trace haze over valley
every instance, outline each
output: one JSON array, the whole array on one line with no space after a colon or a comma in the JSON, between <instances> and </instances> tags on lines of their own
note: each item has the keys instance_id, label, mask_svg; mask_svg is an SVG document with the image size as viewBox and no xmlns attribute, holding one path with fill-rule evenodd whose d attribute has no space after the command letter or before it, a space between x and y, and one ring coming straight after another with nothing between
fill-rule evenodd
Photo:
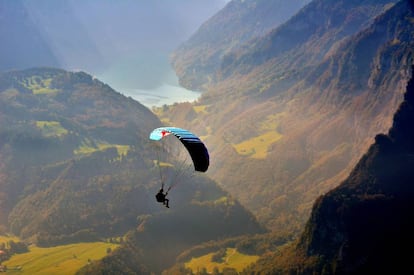
<instances>
[{"instance_id":1,"label":"haze over valley","mask_svg":"<svg viewBox=\"0 0 414 275\"><path fill-rule=\"evenodd\" d=\"M4 70L11 69L20 69L43 66L85 71L105 82L118 91L141 101L149 107L179 101L195 100L199 94L185 89L180 86L169 61L169 53L191 35L206 20L226 4L227 0L201 1L180 0L179 4L159 0L150 2L125 0L117 4L112 1L84 1L72 0L63 2L23 0L2 3L2 23L8 41L2 47L0 68ZM171 97L169 89L175 90L180 96ZM14 25L13 29L5 28ZM141 90L146 91L145 96Z\"/></svg>"},{"instance_id":2,"label":"haze over valley","mask_svg":"<svg viewBox=\"0 0 414 275\"><path fill-rule=\"evenodd\" d=\"M385 271L389 274L399 274L411 267L409 250L414 244L412 218L414 195L413 157L414 5L411 0L216 0L97 1L12 0L0 2L0 102L0 270L29 274L174 274L374 274ZM154 199L161 187L170 201Z\"/></svg>"}]
</instances>

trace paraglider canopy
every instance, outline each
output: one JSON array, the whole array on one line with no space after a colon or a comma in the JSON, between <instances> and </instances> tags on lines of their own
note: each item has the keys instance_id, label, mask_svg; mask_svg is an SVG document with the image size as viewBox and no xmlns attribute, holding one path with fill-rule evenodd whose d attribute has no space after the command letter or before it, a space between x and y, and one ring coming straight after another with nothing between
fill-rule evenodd
<instances>
[{"instance_id":1,"label":"paraglider canopy","mask_svg":"<svg viewBox=\"0 0 414 275\"><path fill-rule=\"evenodd\" d=\"M153 130L150 134L149 138L152 140L158 141L171 134L178 138L185 147L189 153L193 162L194 167L196 171L202 172L206 172L209 166L209 156L207 148L201 140L191 132L187 130L175 127L161 127Z\"/></svg>"}]
</instances>

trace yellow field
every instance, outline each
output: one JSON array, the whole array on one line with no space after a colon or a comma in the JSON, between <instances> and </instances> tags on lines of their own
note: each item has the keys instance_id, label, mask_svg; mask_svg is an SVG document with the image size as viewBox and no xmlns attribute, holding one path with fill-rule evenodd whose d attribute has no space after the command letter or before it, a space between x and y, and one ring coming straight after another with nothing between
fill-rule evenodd
<instances>
[{"instance_id":1,"label":"yellow field","mask_svg":"<svg viewBox=\"0 0 414 275\"><path fill-rule=\"evenodd\" d=\"M198 106L193 106L193 110L197 113L199 113L208 114L207 107L210 107L207 105L196 105Z\"/></svg>"},{"instance_id":2,"label":"yellow field","mask_svg":"<svg viewBox=\"0 0 414 275\"><path fill-rule=\"evenodd\" d=\"M36 121L36 126L40 129L41 129L43 135L47 137L54 136L60 136L65 135L69 132L66 129L61 126L60 122L56 121Z\"/></svg>"},{"instance_id":3,"label":"yellow field","mask_svg":"<svg viewBox=\"0 0 414 275\"><path fill-rule=\"evenodd\" d=\"M190 262L185 263L185 267L191 269L194 273L203 268L206 268L207 272L211 273L216 266L221 272L225 268L233 268L240 272L249 265L257 261L260 256L253 256L247 255L240 253L234 248L227 248L225 258L223 263L212 262L211 260L214 253L210 253L206 255L196 258L192 258Z\"/></svg>"},{"instance_id":4,"label":"yellow field","mask_svg":"<svg viewBox=\"0 0 414 275\"><path fill-rule=\"evenodd\" d=\"M121 145L117 144L115 145L108 145L108 147L115 147L117 150L119 156L123 156L127 155L128 151L130 150L130 146L128 145Z\"/></svg>"},{"instance_id":5,"label":"yellow field","mask_svg":"<svg viewBox=\"0 0 414 275\"><path fill-rule=\"evenodd\" d=\"M212 202L215 205L234 205L235 203L236 202L232 199L226 196L223 196L219 198L209 198L211 199L207 201L210 203Z\"/></svg>"},{"instance_id":6,"label":"yellow field","mask_svg":"<svg viewBox=\"0 0 414 275\"><path fill-rule=\"evenodd\" d=\"M29 247L30 252L21 254L17 254L13 256L8 261L2 262L11 270L7 273L20 274L40 274L44 275L53 274L58 274L63 275L74 274L82 267L88 264L89 261L100 259L106 255L108 249L114 250L119 245L110 243L98 242L91 243L82 243L58 246L47 248L41 248L34 246Z\"/></svg>"},{"instance_id":7,"label":"yellow field","mask_svg":"<svg viewBox=\"0 0 414 275\"><path fill-rule=\"evenodd\" d=\"M170 163L166 162L159 161L157 160L153 160L153 162L154 166L159 167L174 167L174 165Z\"/></svg>"},{"instance_id":8,"label":"yellow field","mask_svg":"<svg viewBox=\"0 0 414 275\"><path fill-rule=\"evenodd\" d=\"M265 159L267 155L268 150L270 146L278 141L282 138L282 134L278 130L279 124L285 113L278 113L276 114L268 115L265 120L258 124L259 127L257 129L258 135L249 139L243 141L237 144L232 144L233 148L237 151L238 154L251 157L257 159Z\"/></svg>"},{"instance_id":9,"label":"yellow field","mask_svg":"<svg viewBox=\"0 0 414 275\"><path fill-rule=\"evenodd\" d=\"M266 158L268 149L271 145L281 139L282 135L276 131L269 131L261 135L250 139L249 139L237 144L233 144L233 149L234 147L239 154L252 157L258 159L262 159Z\"/></svg>"},{"instance_id":10,"label":"yellow field","mask_svg":"<svg viewBox=\"0 0 414 275\"><path fill-rule=\"evenodd\" d=\"M57 92L59 90L50 88L50 86L52 79L43 79L37 76L33 76L33 77L27 80L29 81L25 83L21 83L24 85L29 89L33 91L34 94L44 94Z\"/></svg>"},{"instance_id":11,"label":"yellow field","mask_svg":"<svg viewBox=\"0 0 414 275\"><path fill-rule=\"evenodd\" d=\"M11 235L3 236L5 235L0 235L0 243L4 243L7 244L7 242L11 241L18 242L19 240L19 238Z\"/></svg>"},{"instance_id":12,"label":"yellow field","mask_svg":"<svg viewBox=\"0 0 414 275\"><path fill-rule=\"evenodd\" d=\"M116 148L118 153L119 157L127 154L130 149L130 145L124 145L112 144L100 143L96 145L98 146L93 146L85 142L83 145L74 151L75 154L90 154L99 151L105 150L109 148Z\"/></svg>"}]
</instances>

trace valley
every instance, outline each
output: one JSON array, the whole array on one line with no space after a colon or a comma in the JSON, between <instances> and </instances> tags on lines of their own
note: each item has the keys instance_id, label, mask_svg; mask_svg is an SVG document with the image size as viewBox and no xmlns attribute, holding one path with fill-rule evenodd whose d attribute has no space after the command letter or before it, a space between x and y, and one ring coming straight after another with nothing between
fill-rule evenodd
<instances>
[{"instance_id":1,"label":"valley","mask_svg":"<svg viewBox=\"0 0 414 275\"><path fill-rule=\"evenodd\" d=\"M183 5L163 6L157 0L148 6L164 15L158 22L150 21L139 2L128 1L123 4L101 3L102 13L97 15L97 0L71 0L61 6L35 5L29 0L0 4L0 21L14 28L19 37L11 37L9 31L0 27L0 35L8 38L0 49L4 70L0 71L0 243L0 265L10 267L17 274L277 274L331 274L376 273L385 269L391 274L406 268L407 256L396 244L403 244L406 250L411 246L411 226L412 190L412 102L414 43L414 6L411 0L228 0L188 36L174 39L173 20L189 12L185 7L204 8L207 2L181 0ZM174 126L190 130L208 147L208 171L195 171L194 155L189 156L190 136L171 136L158 141L150 140L149 134L160 126ZM157 202L154 196L162 188L168 192L170 209ZM25 52L25 58L13 60L5 57L13 48L13 43L17 43L16 53ZM143 36L141 22L153 22L154 31ZM165 21L171 24L166 32L154 32ZM105 22L103 14L113 14L113 18ZM161 36L172 43L156 43ZM64 29L68 37L57 36Z\"/></svg>"}]
</instances>

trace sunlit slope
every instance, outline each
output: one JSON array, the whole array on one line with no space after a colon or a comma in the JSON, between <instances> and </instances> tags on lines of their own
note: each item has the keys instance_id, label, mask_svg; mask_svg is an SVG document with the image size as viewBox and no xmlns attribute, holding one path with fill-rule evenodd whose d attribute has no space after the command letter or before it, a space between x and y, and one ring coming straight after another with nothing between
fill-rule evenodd
<instances>
[{"instance_id":1,"label":"sunlit slope","mask_svg":"<svg viewBox=\"0 0 414 275\"><path fill-rule=\"evenodd\" d=\"M335 188L317 199L313 205L312 212L304 230L297 242L286 249L269 254L260 259L255 266L248 270L248 274L289 274L299 272L305 274L403 274L412 267L410 250L414 244L412 233L414 229L413 223L414 181L413 167L414 163L414 131L412 125L414 118L414 71L411 69L411 79L405 89L404 99L394 116L392 126L386 134L377 134L374 141L352 170L348 177Z\"/></svg>"},{"instance_id":2,"label":"sunlit slope","mask_svg":"<svg viewBox=\"0 0 414 275\"><path fill-rule=\"evenodd\" d=\"M198 102L194 103L192 108L185 103L167 107L160 118L168 118L169 123L184 125L203 136L214 160L210 168L210 175L220 183L258 216L260 220L278 231L297 229L304 223L316 198L331 189L347 176L376 133L386 131L391 123L392 116L401 100L404 86L406 82L413 49L413 15L407 1L393 7L395 1L314 1L301 10L299 14L261 39L255 44L249 44L239 52L232 53L217 73L222 77L219 81L212 83ZM306 29L314 23L320 27L301 36ZM313 14L321 14L320 21L312 22ZM302 26L299 32L291 30ZM344 22L336 18L348 18ZM370 13L362 12L370 9ZM268 125L268 130L262 127Z\"/></svg>"}]
</instances>

